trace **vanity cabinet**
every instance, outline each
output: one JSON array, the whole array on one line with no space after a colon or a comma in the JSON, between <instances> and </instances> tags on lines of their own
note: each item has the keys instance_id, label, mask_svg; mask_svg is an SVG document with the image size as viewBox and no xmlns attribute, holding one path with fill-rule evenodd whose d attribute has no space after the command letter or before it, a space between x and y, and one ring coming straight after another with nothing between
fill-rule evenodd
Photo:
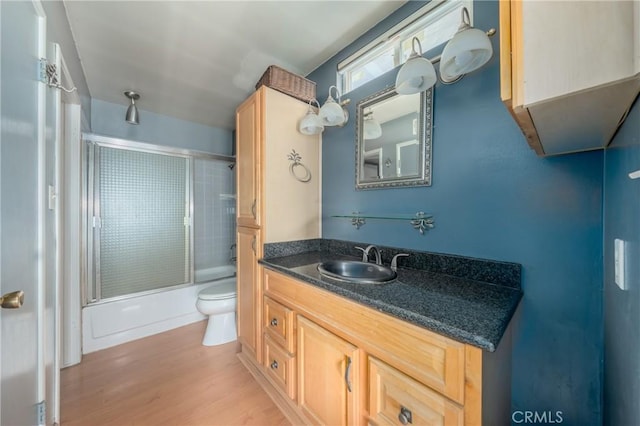
<instances>
[{"instance_id":1,"label":"vanity cabinet","mask_svg":"<svg viewBox=\"0 0 640 426\"><path fill-rule=\"evenodd\" d=\"M540 155L553 155L602 148L608 144L640 90L640 45L637 41L640 22L640 7L636 2L614 1L561 2L545 1L500 0L500 38L501 98L523 132L530 146Z\"/></svg>"},{"instance_id":2,"label":"vanity cabinet","mask_svg":"<svg viewBox=\"0 0 640 426\"><path fill-rule=\"evenodd\" d=\"M262 257L262 244L267 243L320 237L321 215L321 178L320 174L321 144L320 136L303 135L297 131L298 121L307 113L307 104L263 85L236 109L236 168L237 194L236 210L238 255L238 334L242 348L256 364L262 364L265 346L263 340L261 281L262 269L256 260ZM298 158L299 165L292 166L294 161L289 158Z\"/></svg>"},{"instance_id":3,"label":"vanity cabinet","mask_svg":"<svg viewBox=\"0 0 640 426\"><path fill-rule=\"evenodd\" d=\"M259 370L244 362L293 424L347 425L423 424L427 425L494 426L510 424L510 338L506 332L497 351L490 353L406 322L276 271L263 269L263 322L265 353L264 362Z\"/></svg>"}]
</instances>

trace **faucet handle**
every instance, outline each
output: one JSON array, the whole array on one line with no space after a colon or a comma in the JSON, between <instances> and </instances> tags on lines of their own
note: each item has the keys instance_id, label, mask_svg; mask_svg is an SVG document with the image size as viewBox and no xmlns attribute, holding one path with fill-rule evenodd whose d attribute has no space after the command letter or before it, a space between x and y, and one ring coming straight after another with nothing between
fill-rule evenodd
<instances>
[{"instance_id":1,"label":"faucet handle","mask_svg":"<svg viewBox=\"0 0 640 426\"><path fill-rule=\"evenodd\" d=\"M400 254L396 254L392 259L390 267L393 271L397 271L397 262L399 257L406 257L410 256L410 254L402 253L398 253Z\"/></svg>"},{"instance_id":2,"label":"faucet handle","mask_svg":"<svg viewBox=\"0 0 640 426\"><path fill-rule=\"evenodd\" d=\"M362 257L362 262L368 262L368 251L365 249L361 247L357 246L355 246L356 249L361 250L363 254Z\"/></svg>"}]
</instances>

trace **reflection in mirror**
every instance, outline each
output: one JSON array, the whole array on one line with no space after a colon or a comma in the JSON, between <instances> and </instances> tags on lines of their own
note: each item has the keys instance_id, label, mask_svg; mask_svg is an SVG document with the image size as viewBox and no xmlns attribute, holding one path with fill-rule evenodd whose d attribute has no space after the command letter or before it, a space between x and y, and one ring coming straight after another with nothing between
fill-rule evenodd
<instances>
[{"instance_id":1,"label":"reflection in mirror","mask_svg":"<svg viewBox=\"0 0 640 426\"><path fill-rule=\"evenodd\" d=\"M370 189L403 186L427 186L431 184L431 171L432 89L413 95L399 96L392 87L364 99L358 103L357 110L356 155L356 189Z\"/></svg>"}]
</instances>

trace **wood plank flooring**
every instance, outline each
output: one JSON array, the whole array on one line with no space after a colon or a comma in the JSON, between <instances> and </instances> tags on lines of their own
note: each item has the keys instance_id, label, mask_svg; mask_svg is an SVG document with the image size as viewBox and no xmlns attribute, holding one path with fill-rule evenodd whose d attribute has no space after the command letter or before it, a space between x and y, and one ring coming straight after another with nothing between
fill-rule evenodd
<instances>
[{"instance_id":1,"label":"wood plank flooring","mask_svg":"<svg viewBox=\"0 0 640 426\"><path fill-rule=\"evenodd\" d=\"M200 344L207 322L199 322L157 335L86 355L81 364L61 370L61 426L151 425L186 426L241 425L289 425L288 421L237 358L237 342L208 348Z\"/></svg>"}]
</instances>

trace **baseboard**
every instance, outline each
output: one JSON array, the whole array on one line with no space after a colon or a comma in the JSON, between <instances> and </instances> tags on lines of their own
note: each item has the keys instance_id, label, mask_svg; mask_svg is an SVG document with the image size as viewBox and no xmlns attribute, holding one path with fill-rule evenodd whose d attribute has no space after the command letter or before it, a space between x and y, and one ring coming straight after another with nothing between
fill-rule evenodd
<instances>
[{"instance_id":1,"label":"baseboard","mask_svg":"<svg viewBox=\"0 0 640 426\"><path fill-rule=\"evenodd\" d=\"M270 382L263 374L260 365L258 365L256 361L243 352L237 354L239 359L258 383L290 422L293 425L302 425L309 424L309 422L300 412L294 401L290 399Z\"/></svg>"}]
</instances>

